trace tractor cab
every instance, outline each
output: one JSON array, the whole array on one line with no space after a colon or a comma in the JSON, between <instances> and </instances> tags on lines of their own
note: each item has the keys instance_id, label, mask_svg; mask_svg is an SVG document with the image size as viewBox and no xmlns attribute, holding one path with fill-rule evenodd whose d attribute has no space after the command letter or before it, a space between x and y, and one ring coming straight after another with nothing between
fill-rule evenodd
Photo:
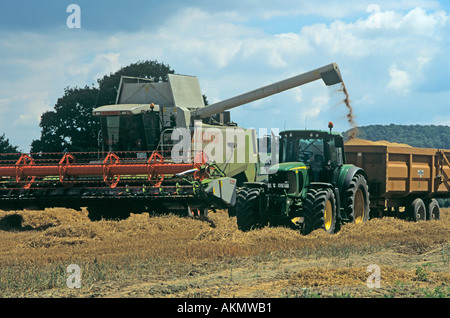
<instances>
[{"instance_id":1,"label":"tractor cab","mask_svg":"<svg viewBox=\"0 0 450 318\"><path fill-rule=\"evenodd\" d=\"M297 162L301 162L310 169L310 177L312 182L323 182L332 183L336 181L336 175L334 172L345 163L344 148L343 138L341 134L329 131L311 130L294 130L290 131L285 131L280 133L280 150L279 163Z\"/></svg>"}]
</instances>

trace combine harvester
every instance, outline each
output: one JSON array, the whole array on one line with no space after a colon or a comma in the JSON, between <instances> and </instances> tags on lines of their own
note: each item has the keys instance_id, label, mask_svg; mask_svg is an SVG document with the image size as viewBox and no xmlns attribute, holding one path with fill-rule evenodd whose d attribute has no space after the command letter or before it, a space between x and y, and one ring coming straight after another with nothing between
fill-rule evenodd
<instances>
[{"instance_id":1,"label":"combine harvester","mask_svg":"<svg viewBox=\"0 0 450 318\"><path fill-rule=\"evenodd\" d=\"M130 213L171 211L191 215L200 215L217 208L234 209L236 200L236 188L247 182L257 182L261 180L256 131L239 128L230 119L229 109L320 79L328 86L342 82L338 66L334 63L205 107L197 77L168 74L169 83L155 83L143 78L121 77L116 104L95 108L92 115L100 117L102 150L94 153L56 153L0 154L0 210L43 209L53 207L63 207L75 209L87 207L91 220L127 217ZM228 139L224 146L222 157L211 161L204 151L215 138L204 134L212 129L223 134L245 134L245 142L241 143ZM172 151L180 144L182 135L191 147L182 147L182 153ZM234 160L239 152L244 152L247 158L241 162Z\"/></svg>"}]
</instances>

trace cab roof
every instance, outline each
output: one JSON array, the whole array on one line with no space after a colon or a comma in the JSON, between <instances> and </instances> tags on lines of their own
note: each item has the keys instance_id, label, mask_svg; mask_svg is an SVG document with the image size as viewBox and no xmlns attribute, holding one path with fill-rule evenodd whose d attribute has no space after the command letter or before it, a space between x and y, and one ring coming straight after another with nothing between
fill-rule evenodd
<instances>
[{"instance_id":1,"label":"cab roof","mask_svg":"<svg viewBox=\"0 0 450 318\"><path fill-rule=\"evenodd\" d=\"M115 104L111 105L106 105L93 109L93 115L96 116L121 115L133 115L148 112L152 110L158 112L159 110L159 105L149 104Z\"/></svg>"}]
</instances>

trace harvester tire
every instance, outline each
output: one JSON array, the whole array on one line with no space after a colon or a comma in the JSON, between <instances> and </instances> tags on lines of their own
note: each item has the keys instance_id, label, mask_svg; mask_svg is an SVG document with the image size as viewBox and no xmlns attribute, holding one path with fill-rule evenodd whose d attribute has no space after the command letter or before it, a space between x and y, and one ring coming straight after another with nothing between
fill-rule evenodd
<instances>
[{"instance_id":1,"label":"harvester tire","mask_svg":"<svg viewBox=\"0 0 450 318\"><path fill-rule=\"evenodd\" d=\"M130 215L130 213L125 212L125 210L119 206L118 207L106 206L90 206L88 207L87 208L88 214L88 218L92 221L99 221L103 219L106 220L119 220L128 218Z\"/></svg>"},{"instance_id":2,"label":"harvester tire","mask_svg":"<svg viewBox=\"0 0 450 318\"><path fill-rule=\"evenodd\" d=\"M440 218L440 207L438 201L435 199L431 199L424 201L426 208L426 214L427 220L439 220Z\"/></svg>"},{"instance_id":3,"label":"harvester tire","mask_svg":"<svg viewBox=\"0 0 450 318\"><path fill-rule=\"evenodd\" d=\"M237 195L236 210L236 214L238 229L242 231L251 231L249 230L260 228L268 224L261 212L262 190L258 188L242 188Z\"/></svg>"},{"instance_id":4,"label":"harvester tire","mask_svg":"<svg viewBox=\"0 0 450 318\"><path fill-rule=\"evenodd\" d=\"M336 198L333 190L329 188L323 189L309 189L305 203L303 212L304 216L304 222L301 231L302 234L306 235L317 229L321 228L332 235L336 230L336 220L337 216L336 211Z\"/></svg>"},{"instance_id":5,"label":"harvester tire","mask_svg":"<svg viewBox=\"0 0 450 318\"><path fill-rule=\"evenodd\" d=\"M426 215L426 207L422 199L418 198L417 197L407 208L407 214L408 220L416 222L422 220L426 220L427 216Z\"/></svg>"},{"instance_id":6,"label":"harvester tire","mask_svg":"<svg viewBox=\"0 0 450 318\"><path fill-rule=\"evenodd\" d=\"M352 179L349 186L345 192L344 205L345 203L345 210L350 222L356 223L357 224L368 221L369 217L370 210L369 203L369 194L367 182L364 176L360 174L356 174Z\"/></svg>"}]
</instances>

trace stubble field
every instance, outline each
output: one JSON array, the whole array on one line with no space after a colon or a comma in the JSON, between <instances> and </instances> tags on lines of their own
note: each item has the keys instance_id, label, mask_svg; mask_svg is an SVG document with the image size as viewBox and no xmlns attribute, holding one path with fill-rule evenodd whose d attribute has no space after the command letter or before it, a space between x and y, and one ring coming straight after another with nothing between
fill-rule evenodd
<instances>
[{"instance_id":1,"label":"stubble field","mask_svg":"<svg viewBox=\"0 0 450 318\"><path fill-rule=\"evenodd\" d=\"M270 298L299 297L433 297L448 298L450 294L450 209L441 209L441 220L414 223L392 218L373 219L361 225L347 224L336 234L330 236L320 229L305 237L293 229L281 227L269 227L248 232L238 231L235 217L229 217L226 211L210 212L207 219L195 219L170 215L133 214L127 220L93 222L88 219L86 210L48 209L44 211L0 212L0 298L15 297L37 298L50 297L122 297L126 298L151 297L163 298L216 297ZM69 288L67 283L73 273L66 270L71 263L80 267L81 288ZM379 286L369 288L367 281L374 283L375 268L379 269Z\"/></svg>"}]
</instances>

